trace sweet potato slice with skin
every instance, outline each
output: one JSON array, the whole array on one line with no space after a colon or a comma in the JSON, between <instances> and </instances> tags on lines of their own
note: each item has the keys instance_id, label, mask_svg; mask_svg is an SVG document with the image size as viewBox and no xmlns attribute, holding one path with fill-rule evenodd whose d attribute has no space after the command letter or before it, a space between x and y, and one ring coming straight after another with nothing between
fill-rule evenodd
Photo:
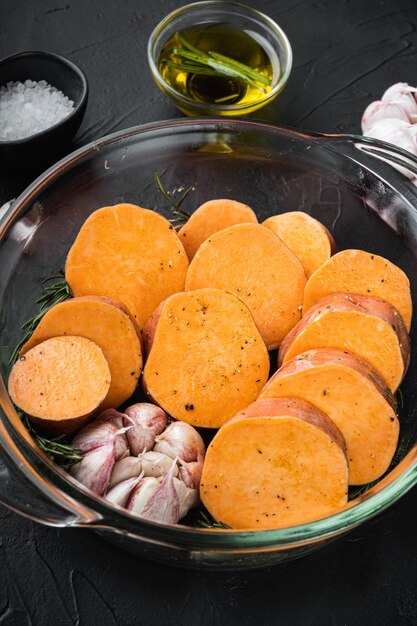
<instances>
[{"instance_id":1,"label":"sweet potato slice with skin","mask_svg":"<svg viewBox=\"0 0 417 626\"><path fill-rule=\"evenodd\" d=\"M349 465L349 484L356 485L364 484L377 479L387 470L395 452L399 433L399 424L396 414L394 398L376 371L369 365L352 354L345 351L322 348L303 353L287 363L277 371L267 383L257 399L298 397L308 401L328 415L344 435L347 447L347 454Z\"/></svg>"},{"instance_id":2,"label":"sweet potato slice with skin","mask_svg":"<svg viewBox=\"0 0 417 626\"><path fill-rule=\"evenodd\" d=\"M42 319L29 340L23 346L19 354L24 354L34 346L52 337L70 335L83 336L93 341L100 346L109 365L111 374L111 385L101 409L116 408L128 399L133 393L137 385L143 366L141 335L137 325L128 310L123 303L110 298L94 296L87 296L70 299L58 304L48 311Z\"/></svg>"},{"instance_id":3,"label":"sweet potato slice with skin","mask_svg":"<svg viewBox=\"0 0 417 626\"><path fill-rule=\"evenodd\" d=\"M233 225L243 223L258 223L257 217L250 207L237 201L228 199L214 199L206 202L196 209L178 233L190 261L192 260L201 244L212 235L216 232Z\"/></svg>"},{"instance_id":4,"label":"sweet potato slice with skin","mask_svg":"<svg viewBox=\"0 0 417 626\"><path fill-rule=\"evenodd\" d=\"M359 294L376 297L384 300L396 308L402 317L407 330L410 330L412 314L412 304L409 279L401 269L383 257L360 250L348 249L337 253L318 269L308 280L304 294L303 312L305 313L322 298L332 293L343 292Z\"/></svg>"},{"instance_id":5,"label":"sweet potato slice with skin","mask_svg":"<svg viewBox=\"0 0 417 626\"><path fill-rule=\"evenodd\" d=\"M109 390L111 378L109 366L100 347L89 339L77 336L66 336L48 339L34 347L19 358L12 368L8 383L9 393L13 402L47 433L54 435L73 433L85 423L99 410Z\"/></svg>"},{"instance_id":6,"label":"sweet potato slice with skin","mask_svg":"<svg viewBox=\"0 0 417 626\"><path fill-rule=\"evenodd\" d=\"M114 206L104 207L93 212L81 228L68 254L65 270L65 276L75 296L93 295L110 297L122 301L133 315L141 329L158 304L173 293L183 290L188 266L188 260L184 249L172 225L162 216L150 210L129 204L120 204Z\"/></svg>"},{"instance_id":7,"label":"sweet potato slice with skin","mask_svg":"<svg viewBox=\"0 0 417 626\"><path fill-rule=\"evenodd\" d=\"M143 330L148 353L142 378L148 397L174 418L202 427L217 428L256 398L268 378L270 364L267 350L258 330L246 305L233 295L217 289L202 289L194 291L175 294L160 305Z\"/></svg>"},{"instance_id":8,"label":"sweet potato slice with skin","mask_svg":"<svg viewBox=\"0 0 417 626\"><path fill-rule=\"evenodd\" d=\"M203 503L214 518L236 529L259 530L278 528L306 523L338 512L347 503L348 469L343 437L331 420L323 413L306 401L295 399L267 399L257 401L221 427L208 447L200 487L200 494Z\"/></svg>"},{"instance_id":9,"label":"sweet potato slice with skin","mask_svg":"<svg viewBox=\"0 0 417 626\"><path fill-rule=\"evenodd\" d=\"M237 296L248 306L264 341L269 349L276 348L288 332L301 317L301 306L306 278L301 263L290 249L269 229L259 224L239 224L225 229L214 234L201 245L189 267L186 280L186 291L207 287L223 289Z\"/></svg>"},{"instance_id":10,"label":"sweet potato slice with skin","mask_svg":"<svg viewBox=\"0 0 417 626\"><path fill-rule=\"evenodd\" d=\"M374 367L392 392L396 391L408 367L410 354L410 341L402 319L394 307L380 299L356 294L333 294L322 299L313 307L308 312L292 330L281 344L278 359L278 367L300 354L314 348L332 348L350 351Z\"/></svg>"},{"instance_id":11,"label":"sweet potato slice with skin","mask_svg":"<svg viewBox=\"0 0 417 626\"><path fill-rule=\"evenodd\" d=\"M284 241L302 263L307 279L325 262L336 252L336 244L331 234L326 227L317 220L304 212L298 211L294 211L272 216L263 222L263 225L269 228Z\"/></svg>"}]
</instances>

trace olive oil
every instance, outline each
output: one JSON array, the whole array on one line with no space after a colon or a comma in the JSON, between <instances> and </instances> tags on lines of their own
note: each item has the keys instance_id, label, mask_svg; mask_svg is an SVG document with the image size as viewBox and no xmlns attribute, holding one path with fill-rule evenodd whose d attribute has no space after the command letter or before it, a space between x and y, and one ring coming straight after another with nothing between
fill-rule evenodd
<instances>
[{"instance_id":1,"label":"olive oil","mask_svg":"<svg viewBox=\"0 0 417 626\"><path fill-rule=\"evenodd\" d=\"M227 24L218 23L198 25L175 34L165 43L159 58L158 69L164 80L177 92L198 102L209 105L246 105L263 100L280 77L280 65L278 57L266 40L257 33L252 33ZM195 64L200 52L205 59L210 54L209 65Z\"/></svg>"}]
</instances>

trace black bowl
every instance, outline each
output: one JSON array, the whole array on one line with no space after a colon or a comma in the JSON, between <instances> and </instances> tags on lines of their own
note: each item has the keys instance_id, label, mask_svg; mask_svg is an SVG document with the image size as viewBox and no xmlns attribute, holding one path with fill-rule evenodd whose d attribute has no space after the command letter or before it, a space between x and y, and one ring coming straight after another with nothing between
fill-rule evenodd
<instances>
[{"instance_id":1,"label":"black bowl","mask_svg":"<svg viewBox=\"0 0 417 626\"><path fill-rule=\"evenodd\" d=\"M7 57L0 61L0 87L11 81L19 81L23 82L28 79L36 81L44 80L64 93L68 98L74 102L74 111L61 121L42 131L22 139L11 141L0 141L0 162L5 165L13 165L17 163L35 163L44 165L51 163L64 154L66 146L79 128L86 109L88 94L88 84L84 73L71 61L57 54L43 51L26 51Z\"/></svg>"}]
</instances>

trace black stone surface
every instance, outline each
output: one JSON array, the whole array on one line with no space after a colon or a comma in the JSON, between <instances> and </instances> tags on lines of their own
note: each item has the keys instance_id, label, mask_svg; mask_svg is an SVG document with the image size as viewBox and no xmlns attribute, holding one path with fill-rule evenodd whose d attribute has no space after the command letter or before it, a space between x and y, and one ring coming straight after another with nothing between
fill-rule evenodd
<instances>
[{"instance_id":1,"label":"black stone surface","mask_svg":"<svg viewBox=\"0 0 417 626\"><path fill-rule=\"evenodd\" d=\"M382 626L417 624L417 497L414 489L388 511L311 556L267 570L235 574L177 570L133 557L106 543L90 531L46 528L0 508L0 625L43 625L221 625L350 626L374 624ZM248 4L269 14L281 24L292 42L295 67L285 92L269 107L252 116L304 129L327 132L360 132L360 116L369 101L379 98L386 87L399 80L417 85L417 3L413 0L328 0L323 2L311 0L246 0ZM146 62L146 42L153 27L167 12L183 4L172 0L0 0L0 58L22 50L43 49L63 54L82 66L90 83L90 97L85 119L70 150L112 131L139 124L182 115L152 82ZM38 174L36 162L26 168L8 168L6 163L0 163L0 204L18 194Z\"/></svg>"}]
</instances>

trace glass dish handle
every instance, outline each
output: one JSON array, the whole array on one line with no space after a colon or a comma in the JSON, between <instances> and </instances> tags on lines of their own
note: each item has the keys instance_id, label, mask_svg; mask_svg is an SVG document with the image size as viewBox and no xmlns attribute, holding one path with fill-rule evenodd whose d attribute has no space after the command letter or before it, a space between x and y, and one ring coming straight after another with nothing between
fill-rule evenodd
<instances>
[{"instance_id":1,"label":"glass dish handle","mask_svg":"<svg viewBox=\"0 0 417 626\"><path fill-rule=\"evenodd\" d=\"M91 510L85 507L43 478L35 471L8 431L4 422L0 421L0 504L34 521L53 526L78 526L91 523L97 520L97 514Z\"/></svg>"},{"instance_id":2,"label":"glass dish handle","mask_svg":"<svg viewBox=\"0 0 417 626\"><path fill-rule=\"evenodd\" d=\"M336 135L322 134L313 134L316 138L324 139L327 144L330 147L361 162L362 165L369 166L373 169L379 170L376 164L386 163L395 168L414 182L417 178L417 157L410 152L396 145L369 137L359 135L341 134ZM368 159L368 155L373 157L373 160Z\"/></svg>"}]
</instances>

